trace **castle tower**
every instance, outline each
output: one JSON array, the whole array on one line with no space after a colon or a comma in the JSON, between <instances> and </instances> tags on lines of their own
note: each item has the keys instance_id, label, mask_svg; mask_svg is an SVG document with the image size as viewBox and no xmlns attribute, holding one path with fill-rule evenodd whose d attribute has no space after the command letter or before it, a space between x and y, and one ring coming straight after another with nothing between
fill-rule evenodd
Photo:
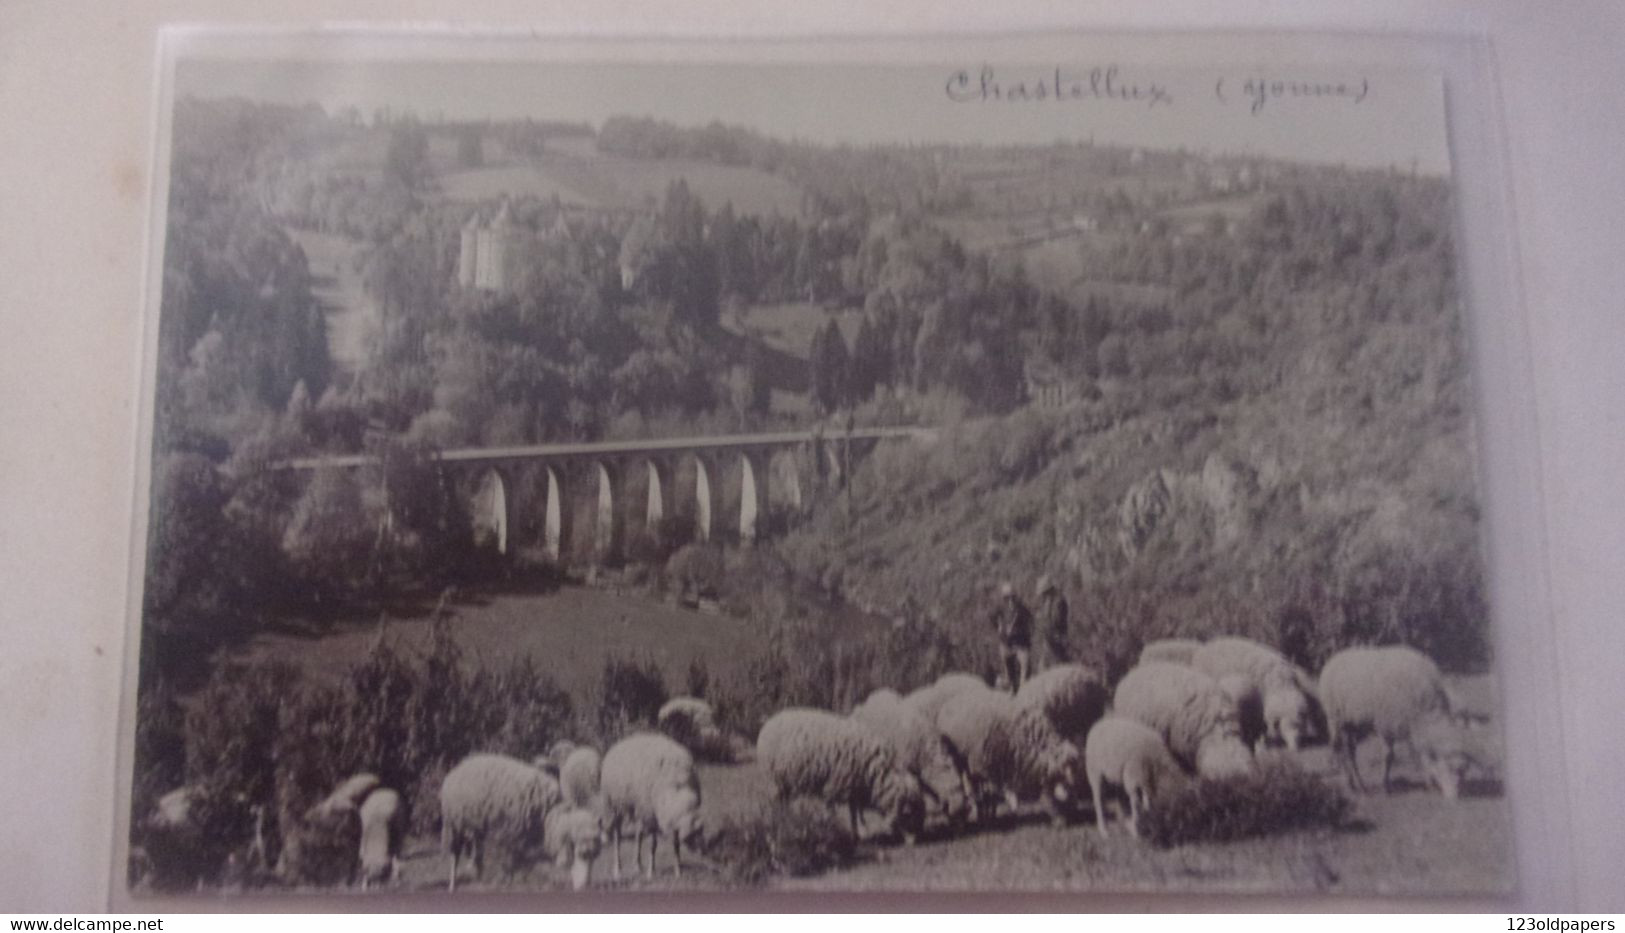
<instances>
[{"instance_id":1,"label":"castle tower","mask_svg":"<svg viewBox=\"0 0 1625 933\"><path fill-rule=\"evenodd\" d=\"M474 280L475 286L482 289L501 291L508 288L510 253L516 248L517 228L512 219L508 202L504 202L498 213L489 226L478 231L476 238L476 258Z\"/></svg>"},{"instance_id":2,"label":"castle tower","mask_svg":"<svg viewBox=\"0 0 1625 933\"><path fill-rule=\"evenodd\" d=\"M480 232L479 214L474 212L463 227L460 234L460 247L457 271L457 280L459 285L465 288L470 288L475 286L478 257L478 240Z\"/></svg>"}]
</instances>

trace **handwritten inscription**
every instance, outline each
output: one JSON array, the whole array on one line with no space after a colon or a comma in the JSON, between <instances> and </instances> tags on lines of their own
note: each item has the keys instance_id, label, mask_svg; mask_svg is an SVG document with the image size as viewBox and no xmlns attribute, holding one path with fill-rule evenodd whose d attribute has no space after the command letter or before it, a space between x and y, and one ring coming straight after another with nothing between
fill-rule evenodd
<instances>
[{"instance_id":1,"label":"handwritten inscription","mask_svg":"<svg viewBox=\"0 0 1625 933\"><path fill-rule=\"evenodd\" d=\"M1049 73L1020 75L1011 78L997 73L991 65L983 65L977 73L964 68L949 75L945 87L947 97L957 103L1021 103L1107 101L1142 104L1148 107L1172 105L1173 99L1166 86L1152 81L1129 80L1116 65L1089 68L1081 72L1069 72L1057 65Z\"/></svg>"},{"instance_id":2,"label":"handwritten inscription","mask_svg":"<svg viewBox=\"0 0 1625 933\"><path fill-rule=\"evenodd\" d=\"M1357 105L1365 100L1370 90L1369 79L1364 77L1350 81L1313 81L1271 77L1256 76L1238 80L1222 77L1215 83L1215 95L1221 103L1228 104L1232 95L1237 92L1254 116L1263 111L1269 102L1283 100L1328 100L1341 99Z\"/></svg>"}]
</instances>

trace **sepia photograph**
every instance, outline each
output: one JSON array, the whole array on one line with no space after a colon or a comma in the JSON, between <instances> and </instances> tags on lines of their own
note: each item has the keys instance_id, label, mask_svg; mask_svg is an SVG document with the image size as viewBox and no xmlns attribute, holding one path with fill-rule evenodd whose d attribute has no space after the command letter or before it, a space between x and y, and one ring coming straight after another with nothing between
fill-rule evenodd
<instances>
[{"instance_id":1,"label":"sepia photograph","mask_svg":"<svg viewBox=\"0 0 1625 933\"><path fill-rule=\"evenodd\" d=\"M1264 61L1123 60L966 51L921 40L901 59L835 40L789 56L770 43L696 43L665 55L534 40L519 54L487 55L473 39L415 56L257 45L253 55L202 33L166 60L149 318L150 464L132 639L119 871L131 897L339 893L900 892L1503 895L1515 884L1502 709L1484 569L1469 320L1461 286L1445 80L1425 70Z\"/></svg>"}]
</instances>

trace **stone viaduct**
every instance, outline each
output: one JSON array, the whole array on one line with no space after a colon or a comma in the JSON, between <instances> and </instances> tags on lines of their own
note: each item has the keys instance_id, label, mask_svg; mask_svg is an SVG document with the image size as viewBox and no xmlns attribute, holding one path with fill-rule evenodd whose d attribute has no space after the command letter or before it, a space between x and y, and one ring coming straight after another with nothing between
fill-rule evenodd
<instances>
[{"instance_id":1,"label":"stone viaduct","mask_svg":"<svg viewBox=\"0 0 1625 933\"><path fill-rule=\"evenodd\" d=\"M775 524L788 523L810 506L815 491L843 485L853 463L883 442L931 437L930 428L895 427L553 444L444 450L436 456L468 503L477 542L505 555L536 548L552 561L569 564L600 564L628 557L645 543L723 540L749 544ZM367 454L299 458L285 463L292 469L359 468L375 462Z\"/></svg>"}]
</instances>

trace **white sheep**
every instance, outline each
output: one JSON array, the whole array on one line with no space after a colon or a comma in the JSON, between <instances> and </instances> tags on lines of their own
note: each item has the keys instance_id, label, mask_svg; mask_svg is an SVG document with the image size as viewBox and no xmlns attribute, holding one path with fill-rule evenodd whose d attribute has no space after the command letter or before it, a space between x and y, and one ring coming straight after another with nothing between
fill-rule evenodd
<instances>
[{"instance_id":1,"label":"white sheep","mask_svg":"<svg viewBox=\"0 0 1625 933\"><path fill-rule=\"evenodd\" d=\"M926 795L934 800L945 819L951 824L961 823L968 814L971 803L964 766L936 725L889 688L874 692L852 712L852 718L867 726L890 743L900 767L917 779Z\"/></svg>"},{"instance_id":2,"label":"white sheep","mask_svg":"<svg viewBox=\"0 0 1625 933\"><path fill-rule=\"evenodd\" d=\"M1159 662L1189 665L1196 652L1201 648L1203 643L1199 640L1186 638L1165 638L1152 641L1144 645L1138 659L1138 664L1142 665Z\"/></svg>"},{"instance_id":3,"label":"white sheep","mask_svg":"<svg viewBox=\"0 0 1625 933\"><path fill-rule=\"evenodd\" d=\"M365 891L373 882L384 882L398 876L400 850L404 836L405 813L399 793L389 788L379 788L366 796L359 809L360 835L359 858L361 887Z\"/></svg>"},{"instance_id":4,"label":"white sheep","mask_svg":"<svg viewBox=\"0 0 1625 933\"><path fill-rule=\"evenodd\" d=\"M601 850L606 833L603 819L599 812L589 807L575 805L568 800L550 809L544 818L543 851L554 858L557 867L569 870L573 890L581 890L590 883L591 866Z\"/></svg>"},{"instance_id":5,"label":"white sheep","mask_svg":"<svg viewBox=\"0 0 1625 933\"><path fill-rule=\"evenodd\" d=\"M1232 673L1217 678L1216 682L1235 705L1240 725L1242 742L1257 755L1263 747L1267 730L1265 719L1262 694L1257 686L1246 674Z\"/></svg>"},{"instance_id":6,"label":"white sheep","mask_svg":"<svg viewBox=\"0 0 1625 933\"><path fill-rule=\"evenodd\" d=\"M942 707L957 694L968 691L984 692L992 690L982 678L967 673L955 672L942 675L933 684L917 689L903 698L904 703L919 712L934 723Z\"/></svg>"},{"instance_id":7,"label":"white sheep","mask_svg":"<svg viewBox=\"0 0 1625 933\"><path fill-rule=\"evenodd\" d=\"M283 846L277 867L277 873L290 883L309 883L326 884L347 882L355 876L361 841L360 803L381 784L381 780L372 773L359 773L343 781L325 798L296 815L281 819Z\"/></svg>"},{"instance_id":8,"label":"white sheep","mask_svg":"<svg viewBox=\"0 0 1625 933\"><path fill-rule=\"evenodd\" d=\"M695 754L707 758L723 757L728 749L728 739L717 725L713 706L704 700L689 696L680 696L670 700L662 706L657 715L657 725L660 730L689 749Z\"/></svg>"},{"instance_id":9,"label":"white sheep","mask_svg":"<svg viewBox=\"0 0 1625 933\"><path fill-rule=\"evenodd\" d=\"M487 846L495 843L504 853L509 867L514 867L528 849L542 841L547 814L562 802L563 796L557 780L539 768L519 760L495 754L474 754L464 759L448 773L442 783L440 797L443 847L451 856L448 890L455 890L460 859L466 852L473 861L475 879L482 875Z\"/></svg>"},{"instance_id":10,"label":"white sheep","mask_svg":"<svg viewBox=\"0 0 1625 933\"><path fill-rule=\"evenodd\" d=\"M1355 759L1359 741L1373 733L1381 739L1385 748L1383 787L1389 789L1396 742L1404 739L1417 751L1425 773L1446 798L1457 798L1465 771L1475 763L1452 711L1453 703L1437 666L1423 654L1407 647L1347 648L1332 656L1321 671L1318 693L1327 719L1331 746L1342 762L1352 786L1363 793L1366 789Z\"/></svg>"},{"instance_id":11,"label":"white sheep","mask_svg":"<svg viewBox=\"0 0 1625 933\"><path fill-rule=\"evenodd\" d=\"M1013 696L991 690L961 692L942 706L937 725L963 759L971 782L974 800L1000 796L1012 809L1023 801L1038 798L1057 825L1065 820L1060 808L1071 800L1084 779L1081 748L1060 735L1042 709L1025 706Z\"/></svg>"},{"instance_id":12,"label":"white sheep","mask_svg":"<svg viewBox=\"0 0 1625 933\"><path fill-rule=\"evenodd\" d=\"M196 786L182 786L161 796L141 824L143 844L141 854L147 864L150 879L160 886L173 886L184 880L202 886L203 852L207 841L204 830L197 820L198 804L203 792Z\"/></svg>"},{"instance_id":13,"label":"white sheep","mask_svg":"<svg viewBox=\"0 0 1625 933\"><path fill-rule=\"evenodd\" d=\"M577 746L570 751L559 766L558 777L565 801L572 806L591 809L597 807L601 784L601 756L597 750L589 746Z\"/></svg>"},{"instance_id":14,"label":"white sheep","mask_svg":"<svg viewBox=\"0 0 1625 933\"><path fill-rule=\"evenodd\" d=\"M1129 828L1137 838L1139 816L1150 809L1157 798L1174 792L1186 781L1186 776L1159 735L1143 723L1120 716L1108 716L1098 721L1090 730L1085 744L1085 760L1099 834L1108 836L1102 793L1108 786L1121 788L1129 801Z\"/></svg>"},{"instance_id":15,"label":"white sheep","mask_svg":"<svg viewBox=\"0 0 1625 933\"><path fill-rule=\"evenodd\" d=\"M778 712L763 725L757 740L757 758L768 774L781 801L808 795L832 805L845 805L854 835L859 834L862 811L873 810L883 815L888 832L898 832L910 843L922 829L924 817L923 791L918 781L901 767L889 741L863 723L822 710L795 708Z\"/></svg>"},{"instance_id":16,"label":"white sheep","mask_svg":"<svg viewBox=\"0 0 1625 933\"><path fill-rule=\"evenodd\" d=\"M1244 716L1243 734L1261 732L1260 740L1267 743L1280 743L1295 751L1305 739L1315 735L1320 714L1316 685L1309 674L1274 649L1246 638L1221 636L1203 644L1194 654L1190 663L1193 668L1219 680L1231 675L1242 677L1257 695L1257 717ZM1251 693L1247 693L1248 708L1243 713L1251 713Z\"/></svg>"},{"instance_id":17,"label":"white sheep","mask_svg":"<svg viewBox=\"0 0 1625 933\"><path fill-rule=\"evenodd\" d=\"M651 836L650 861L644 875L653 877L658 843L662 835L671 837L675 875L681 876L681 845L696 842L702 828L698 811L701 801L701 789L691 752L669 737L655 733L637 733L619 740L602 758L601 789L608 834L614 850L614 877L621 878L620 839L628 825L634 832L637 865L642 869L642 841L645 833Z\"/></svg>"},{"instance_id":18,"label":"white sheep","mask_svg":"<svg viewBox=\"0 0 1625 933\"><path fill-rule=\"evenodd\" d=\"M1235 702L1214 679L1187 666L1157 661L1133 668L1119 683L1114 696L1114 712L1139 721L1158 733L1180 764L1206 777L1218 777L1245 772L1253 766L1251 751L1242 740L1239 713Z\"/></svg>"},{"instance_id":19,"label":"white sheep","mask_svg":"<svg viewBox=\"0 0 1625 933\"><path fill-rule=\"evenodd\" d=\"M382 780L375 774L364 772L352 776L341 783L318 807L332 810L358 808L371 793L382 786Z\"/></svg>"},{"instance_id":20,"label":"white sheep","mask_svg":"<svg viewBox=\"0 0 1625 933\"><path fill-rule=\"evenodd\" d=\"M1042 711L1063 737L1082 747L1092 726L1105 714L1111 702L1111 692L1100 675L1086 666L1078 664L1062 664L1047 669L1028 679L1016 694L1017 703Z\"/></svg>"}]
</instances>

